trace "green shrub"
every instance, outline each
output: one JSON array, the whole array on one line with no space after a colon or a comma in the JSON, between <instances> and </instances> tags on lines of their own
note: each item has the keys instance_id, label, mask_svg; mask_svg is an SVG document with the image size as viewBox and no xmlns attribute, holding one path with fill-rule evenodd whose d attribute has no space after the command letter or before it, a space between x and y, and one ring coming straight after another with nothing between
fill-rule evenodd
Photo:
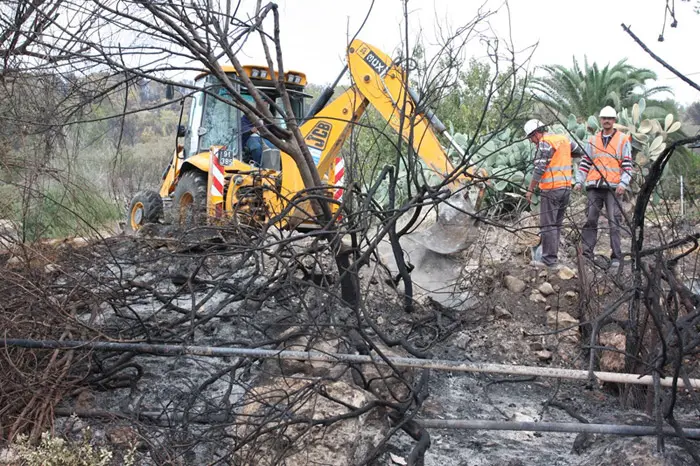
<instances>
[{"instance_id":1,"label":"green shrub","mask_svg":"<svg viewBox=\"0 0 700 466\"><path fill-rule=\"evenodd\" d=\"M24 241L34 241L44 238L50 238L85 235L100 229L109 222L119 219L121 215L118 206L106 197L105 193L101 193L97 188L90 186L79 187L75 186L67 187L59 185L55 185L48 188L43 192L37 192L30 198L15 202L13 210L13 220L22 227L21 236Z\"/></svg>"}]
</instances>

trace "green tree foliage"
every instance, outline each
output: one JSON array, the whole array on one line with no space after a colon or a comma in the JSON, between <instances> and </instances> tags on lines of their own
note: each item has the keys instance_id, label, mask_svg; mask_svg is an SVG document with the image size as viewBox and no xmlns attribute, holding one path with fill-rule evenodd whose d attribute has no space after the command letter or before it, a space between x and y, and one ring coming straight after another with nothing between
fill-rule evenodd
<instances>
[{"instance_id":1,"label":"green tree foliage","mask_svg":"<svg viewBox=\"0 0 700 466\"><path fill-rule=\"evenodd\" d=\"M495 214L505 213L525 207L524 195L532 177L534 154L534 147L528 140L524 140L514 137L510 128L506 129L495 134L483 138L484 141L474 155L473 160L477 168L485 170L490 181L484 201L485 205ZM457 132L454 139L466 150L469 143L468 136ZM533 196L533 205L539 204L539 196Z\"/></svg>"},{"instance_id":2,"label":"green tree foliage","mask_svg":"<svg viewBox=\"0 0 700 466\"><path fill-rule=\"evenodd\" d=\"M312 83L308 83L303 91L312 97L305 100L305 106L306 110L312 107L315 102L322 93L324 89L324 86L317 84ZM335 95L338 95L346 89L339 87L336 91Z\"/></svg>"},{"instance_id":3,"label":"green tree foliage","mask_svg":"<svg viewBox=\"0 0 700 466\"><path fill-rule=\"evenodd\" d=\"M616 108L629 107L643 97L647 99L649 114L657 113L661 116L668 113L668 103L653 100L649 97L671 90L666 86L648 86L646 82L656 79L657 75L651 70L632 66L624 59L611 66L609 64L601 68L595 62L591 66L585 58L582 68L575 57L571 68L560 65L550 65L542 67L545 75L532 80L531 87L541 102L561 115L596 115L603 106L610 105ZM662 107L657 112L653 107Z\"/></svg>"},{"instance_id":4,"label":"green tree foliage","mask_svg":"<svg viewBox=\"0 0 700 466\"><path fill-rule=\"evenodd\" d=\"M695 102L689 106L686 110L685 115L689 123L693 125L700 125L700 102Z\"/></svg>"},{"instance_id":5,"label":"green tree foliage","mask_svg":"<svg viewBox=\"0 0 700 466\"><path fill-rule=\"evenodd\" d=\"M478 134L486 134L503 127L505 122L518 121L526 117L530 109L529 102L522 101L522 81L516 81L515 86L510 76L496 77L489 64L472 58L465 70L459 72L457 81L445 93L436 108L437 115L447 124L451 124L453 132L461 133L474 136Z\"/></svg>"},{"instance_id":6,"label":"green tree foliage","mask_svg":"<svg viewBox=\"0 0 700 466\"><path fill-rule=\"evenodd\" d=\"M458 136L459 144L465 148L469 146L469 141L487 141L495 133L513 124L519 127L532 108L524 98L524 82L519 79L513 79L513 74L507 70L497 74L488 63L472 59L460 70L461 64L442 61L437 71L432 70L433 79L423 61L422 49L416 48L414 56L417 65L412 76L414 89L422 89L422 103L432 109L454 136ZM370 106L356 131L355 143L352 148L357 155L357 162L353 164L367 185L371 185L382 168L387 164L397 167L400 181L406 179L407 156L414 157L418 168L422 165L418 158L407 150L407 145L403 144L401 153L397 152L398 137L380 115ZM437 183L428 170L424 170L416 179ZM445 141L446 152L457 162L456 152L450 149ZM403 186L398 190L404 195L410 195L410 187ZM473 152L478 150L482 143L476 143L472 148ZM445 76L448 71L454 73L452 79ZM477 157L483 156L483 148ZM507 142L501 141L499 147Z\"/></svg>"}]
</instances>

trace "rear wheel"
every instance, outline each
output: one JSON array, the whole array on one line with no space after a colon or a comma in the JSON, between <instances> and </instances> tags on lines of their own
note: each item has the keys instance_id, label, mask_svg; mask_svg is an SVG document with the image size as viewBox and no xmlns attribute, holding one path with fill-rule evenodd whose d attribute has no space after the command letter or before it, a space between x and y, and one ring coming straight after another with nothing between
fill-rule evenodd
<instances>
[{"instance_id":1,"label":"rear wheel","mask_svg":"<svg viewBox=\"0 0 700 466\"><path fill-rule=\"evenodd\" d=\"M181 225L197 225L202 223L205 217L206 210L207 190L207 178L205 173L197 171L189 171L182 175L175 189L173 199L173 213L175 222Z\"/></svg>"},{"instance_id":2,"label":"rear wheel","mask_svg":"<svg viewBox=\"0 0 700 466\"><path fill-rule=\"evenodd\" d=\"M136 193L130 204L125 226L127 233L133 233L137 231L144 225L148 223L157 223L163 218L163 201L159 194L153 191L147 190Z\"/></svg>"}]
</instances>

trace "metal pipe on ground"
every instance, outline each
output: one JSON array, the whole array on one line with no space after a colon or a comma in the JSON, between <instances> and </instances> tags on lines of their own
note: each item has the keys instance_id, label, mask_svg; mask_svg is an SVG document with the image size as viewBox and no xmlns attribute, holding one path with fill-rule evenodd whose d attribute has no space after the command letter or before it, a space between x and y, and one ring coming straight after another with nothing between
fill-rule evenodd
<instances>
[{"instance_id":1,"label":"metal pipe on ground","mask_svg":"<svg viewBox=\"0 0 700 466\"><path fill-rule=\"evenodd\" d=\"M340 353L327 353L315 351L285 351L251 348L240 348L116 342L92 341L68 341L17 339L2 339L0 343L0 347L8 346L41 349L62 349L128 352L166 356L239 357L322 362L336 362L360 364L387 364L382 357ZM582 370L514 365L468 362L434 359L424 359L401 357L389 357L385 360L397 367L408 368L423 368L446 371L548 377L575 380L590 380L590 372ZM652 375L641 375L599 371L593 373L595 380L603 382L622 383L642 385L653 385ZM661 386L672 387L675 380L671 377L660 378ZM700 379L689 379L691 388L700 388ZM685 388L685 382L677 378L676 385L680 388Z\"/></svg>"},{"instance_id":2,"label":"metal pipe on ground","mask_svg":"<svg viewBox=\"0 0 700 466\"><path fill-rule=\"evenodd\" d=\"M516 422L479 420L415 419L423 428L430 429L490 430L513 431L551 432L570 433L587 433L632 436L655 436L659 434L658 428L654 426L632 425L598 424L541 422ZM683 428L683 433L687 438L700 439L700 428ZM678 436L673 427L665 426L662 431L663 436Z\"/></svg>"},{"instance_id":3,"label":"metal pipe on ground","mask_svg":"<svg viewBox=\"0 0 700 466\"><path fill-rule=\"evenodd\" d=\"M415 419L416 423L425 429L475 430L518 431L572 433L586 433L610 435L635 436L655 436L659 434L656 426L601 424L540 422L512 422L508 421L436 419ZM69 416L74 415L87 418L122 419L147 419L152 422L161 420L169 422L175 421L180 422L185 418L190 422L200 424L218 424L234 422L235 417L227 414L202 416L193 415L185 417L182 413L155 412L143 412L128 414L103 410L84 410L68 408L55 408L55 414L59 416ZM683 433L687 439L700 439L700 428L684 428ZM672 427L667 426L662 429L662 435L672 437L678 436L676 432Z\"/></svg>"}]
</instances>

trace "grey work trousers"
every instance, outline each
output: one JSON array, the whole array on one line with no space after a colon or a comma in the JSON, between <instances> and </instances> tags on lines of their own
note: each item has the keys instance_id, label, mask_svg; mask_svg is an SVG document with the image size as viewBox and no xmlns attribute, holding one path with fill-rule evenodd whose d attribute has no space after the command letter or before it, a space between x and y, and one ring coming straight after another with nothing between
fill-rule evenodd
<instances>
[{"instance_id":1,"label":"grey work trousers","mask_svg":"<svg viewBox=\"0 0 700 466\"><path fill-rule=\"evenodd\" d=\"M619 199L617 199L614 188L587 188L587 219L582 231L583 247L583 255L592 259L594 255L594 248L597 241L598 223L603 204L605 204L609 227L610 244L612 251L611 259L616 260L622 260L620 233L621 213L619 206Z\"/></svg>"},{"instance_id":2,"label":"grey work trousers","mask_svg":"<svg viewBox=\"0 0 700 466\"><path fill-rule=\"evenodd\" d=\"M540 191L540 230L542 249L542 262L549 266L556 265L558 258L558 252L562 227L565 214L570 198L571 189L567 188L547 190Z\"/></svg>"}]
</instances>

